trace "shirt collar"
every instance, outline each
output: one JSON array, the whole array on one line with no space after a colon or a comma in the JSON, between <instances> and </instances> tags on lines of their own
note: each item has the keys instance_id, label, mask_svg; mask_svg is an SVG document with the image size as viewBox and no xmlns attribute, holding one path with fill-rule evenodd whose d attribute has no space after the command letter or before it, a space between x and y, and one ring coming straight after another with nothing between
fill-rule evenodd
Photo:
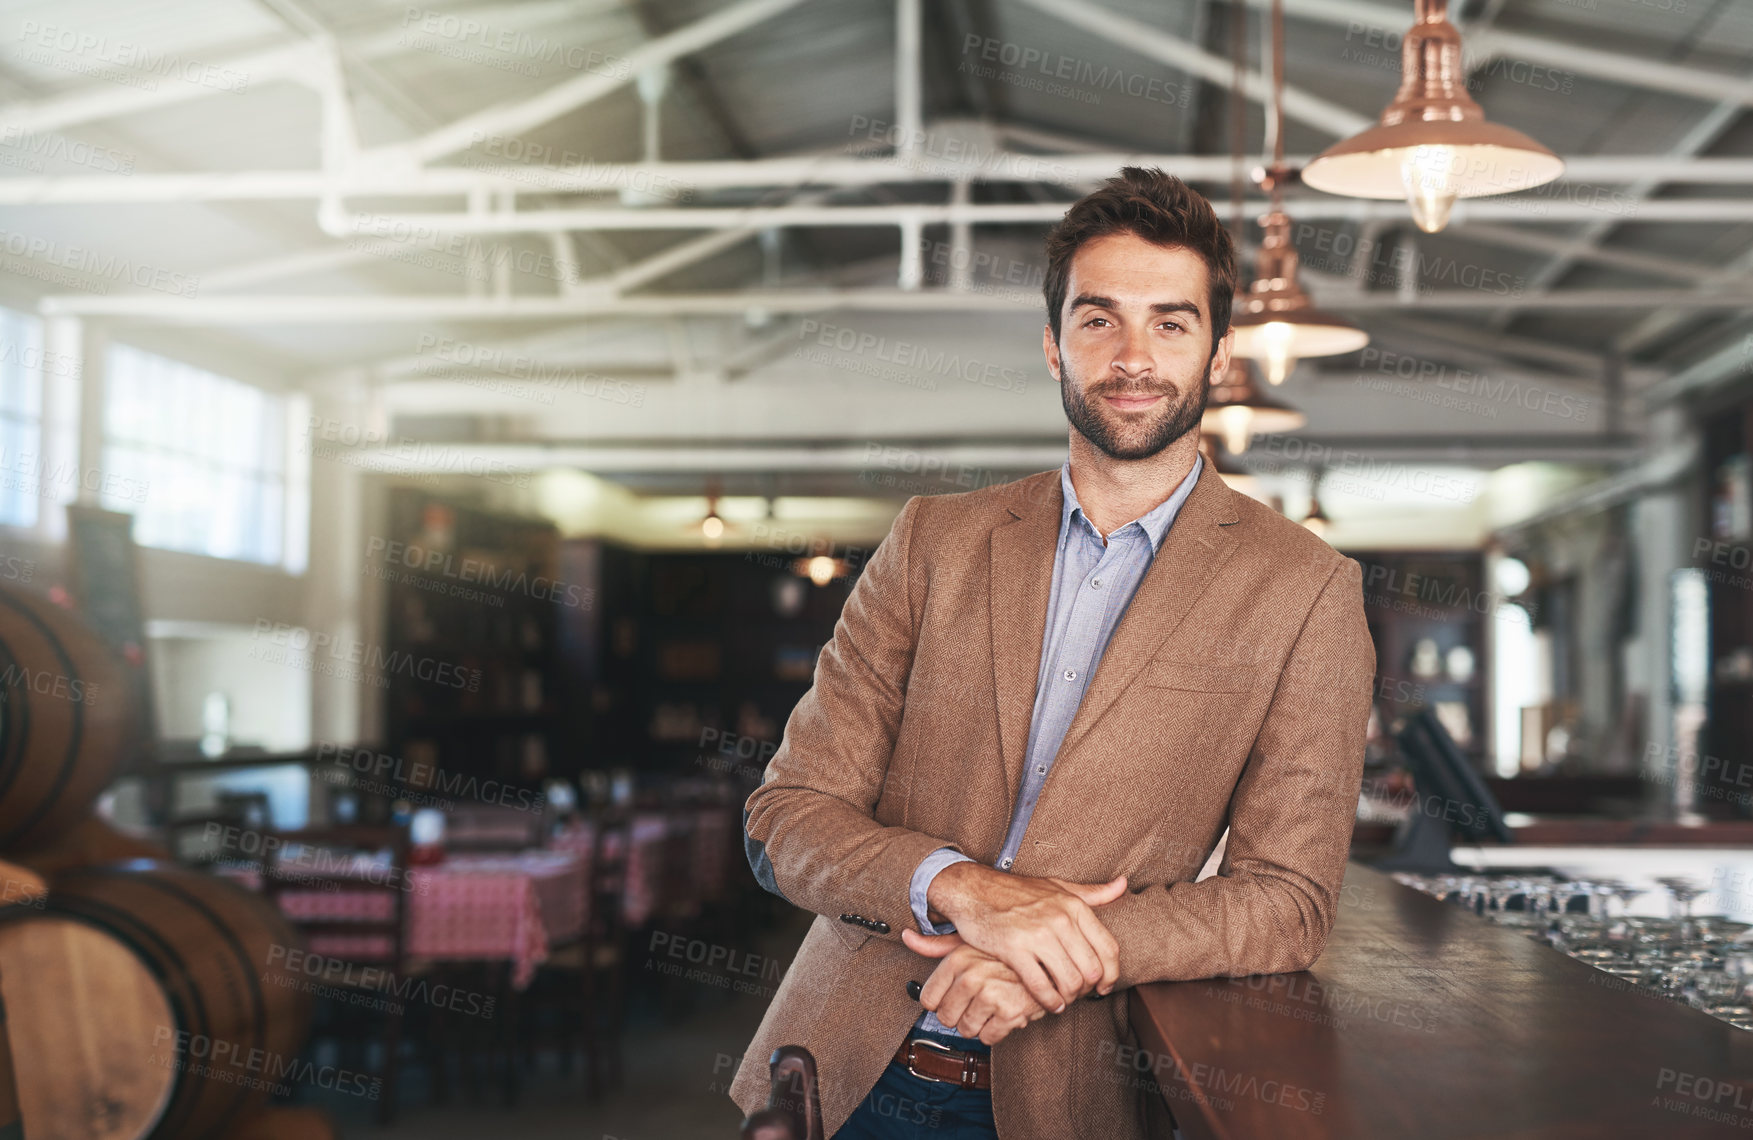
<instances>
[{"instance_id":1,"label":"shirt collar","mask_svg":"<svg viewBox=\"0 0 1753 1140\"><path fill-rule=\"evenodd\" d=\"M1126 526L1137 525L1145 532L1151 543L1153 553L1159 550L1164 537L1190 494L1202 471L1203 454L1196 456L1195 464L1170 496L1153 509ZM1093 533L1095 527L1084 517L1072 483L1068 458L1061 466L1061 483L1063 494L1061 533L1065 532L1073 516L1083 516ZM1120 526L1113 533L1126 529Z\"/></svg>"}]
</instances>

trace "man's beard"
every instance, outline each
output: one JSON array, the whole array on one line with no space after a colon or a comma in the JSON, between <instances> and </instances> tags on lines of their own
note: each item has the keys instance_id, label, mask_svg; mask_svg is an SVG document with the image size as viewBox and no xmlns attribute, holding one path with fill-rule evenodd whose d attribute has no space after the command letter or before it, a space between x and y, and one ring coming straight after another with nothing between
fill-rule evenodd
<instances>
[{"instance_id":1,"label":"man's beard","mask_svg":"<svg viewBox=\"0 0 1753 1140\"><path fill-rule=\"evenodd\" d=\"M1143 382L1107 381L1094 385L1088 394L1072 373L1068 359L1060 356L1062 403L1067 417L1073 427L1101 452L1117 460L1141 460L1154 456L1200 424L1208 397L1212 358L1208 358L1205 373L1177 403L1174 388L1150 379ZM1165 400L1143 415L1106 412L1099 401L1110 395L1152 395L1161 393Z\"/></svg>"}]
</instances>

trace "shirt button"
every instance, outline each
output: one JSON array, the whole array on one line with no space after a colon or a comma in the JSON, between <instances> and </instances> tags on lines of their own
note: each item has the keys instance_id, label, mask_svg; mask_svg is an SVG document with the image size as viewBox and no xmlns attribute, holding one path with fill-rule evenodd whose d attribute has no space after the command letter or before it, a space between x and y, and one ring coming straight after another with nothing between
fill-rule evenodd
<instances>
[{"instance_id":1,"label":"shirt button","mask_svg":"<svg viewBox=\"0 0 1753 1140\"><path fill-rule=\"evenodd\" d=\"M1077 675L1075 670L1070 669L1066 669L1063 674L1064 680L1068 681L1074 681Z\"/></svg>"},{"instance_id":2,"label":"shirt button","mask_svg":"<svg viewBox=\"0 0 1753 1140\"><path fill-rule=\"evenodd\" d=\"M1044 774L1047 770L1045 766L1037 766L1036 771L1039 774Z\"/></svg>"},{"instance_id":3,"label":"shirt button","mask_svg":"<svg viewBox=\"0 0 1753 1140\"><path fill-rule=\"evenodd\" d=\"M1013 860L1010 858L1005 858L1000 863L1000 867L1003 869L1008 869L1012 866Z\"/></svg>"},{"instance_id":4,"label":"shirt button","mask_svg":"<svg viewBox=\"0 0 1753 1140\"><path fill-rule=\"evenodd\" d=\"M1102 584L1101 578L1096 578L1091 581L1092 588L1100 588Z\"/></svg>"}]
</instances>

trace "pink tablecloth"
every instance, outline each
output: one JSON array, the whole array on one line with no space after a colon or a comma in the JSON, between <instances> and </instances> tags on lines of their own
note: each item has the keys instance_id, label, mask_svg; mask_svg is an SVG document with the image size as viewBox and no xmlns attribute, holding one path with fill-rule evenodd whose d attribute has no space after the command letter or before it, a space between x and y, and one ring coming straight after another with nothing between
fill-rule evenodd
<instances>
[{"instance_id":1,"label":"pink tablecloth","mask_svg":"<svg viewBox=\"0 0 1753 1140\"><path fill-rule=\"evenodd\" d=\"M569 852L535 851L512 854L461 854L448 857L442 864L408 870L405 954L435 960L510 960L513 965L513 985L526 987L551 946L579 937L584 928L587 870L584 858ZM392 915L396 896L385 890L357 891L341 890L285 891L280 897L282 911L295 922L337 919L382 920ZM387 955L390 941L381 935L325 930L309 935L312 953L366 961Z\"/></svg>"},{"instance_id":2,"label":"pink tablecloth","mask_svg":"<svg viewBox=\"0 0 1753 1140\"><path fill-rule=\"evenodd\" d=\"M543 851L504 855L456 855L437 866L416 868L408 872L412 889L408 928L408 951L412 956L436 959L511 959L514 987L526 987L551 945L571 941L583 932L586 865L576 854Z\"/></svg>"}]
</instances>

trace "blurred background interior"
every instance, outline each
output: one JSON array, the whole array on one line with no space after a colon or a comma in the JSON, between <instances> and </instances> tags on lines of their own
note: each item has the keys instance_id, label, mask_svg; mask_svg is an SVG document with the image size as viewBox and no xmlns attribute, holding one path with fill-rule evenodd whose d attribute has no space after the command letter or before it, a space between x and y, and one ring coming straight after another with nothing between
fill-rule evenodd
<instances>
[{"instance_id":1,"label":"blurred background interior","mask_svg":"<svg viewBox=\"0 0 1753 1140\"><path fill-rule=\"evenodd\" d=\"M1218 381L1206 451L1227 480L1361 561L1380 674L1355 854L1422 868L1544 868L1626 886L1626 913L1753 916L1753 282L1753 8L1730 0L1454 0L1463 98L1566 162L1562 177L1509 194L1456 186L1334 194L1270 175L1275 143L1290 171L1371 125L1395 97L1413 5L1392 0L1283 0L1282 90L1273 97L1272 7L1263 0L429 0L17 0L0 13L0 635L8 671L0 740L0 856L9 862L0 968L77 971L76 937L37 894L33 876L74 875L66 896L112 957L125 911L192 955L244 929L272 1016L311 1026L274 1047L268 1105L200 1102L183 996L134 959L113 962L118 995L80 1000L93 1021L135 1018L134 1071L101 1135L185 1135L229 1121L237 1136L520 1136L715 1137L735 1129L727 1081L804 928L798 914L756 888L740 852L740 805L772 754L862 564L908 496L960 493L1059 465L1065 417L1040 355L1042 235L1069 202L1129 161L1183 175L1238 224L1244 288L1308 293L1251 320L1251 361ZM167 850L185 869L149 872L191 899L224 877L273 909L171 913L80 867ZM1479 815L1413 825L1437 788ZM8 984L16 1053L25 997Z\"/></svg>"}]
</instances>

